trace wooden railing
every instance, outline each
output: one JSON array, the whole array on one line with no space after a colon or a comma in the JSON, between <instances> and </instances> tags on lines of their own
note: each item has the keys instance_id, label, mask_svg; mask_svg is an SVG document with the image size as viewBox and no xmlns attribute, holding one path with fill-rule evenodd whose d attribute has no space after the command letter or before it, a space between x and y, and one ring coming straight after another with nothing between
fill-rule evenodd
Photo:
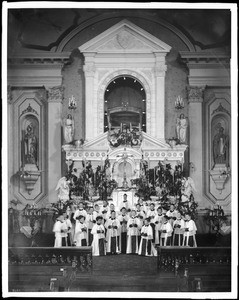
<instances>
[{"instance_id":1,"label":"wooden railing","mask_svg":"<svg viewBox=\"0 0 239 300\"><path fill-rule=\"evenodd\" d=\"M229 291L231 286L231 248L213 247L158 247L157 249L158 255L157 264L159 275L162 278L168 277L176 279L178 282L178 291Z\"/></svg>"},{"instance_id":2,"label":"wooden railing","mask_svg":"<svg viewBox=\"0 0 239 300\"><path fill-rule=\"evenodd\" d=\"M92 247L63 247L59 248L51 247L43 247L39 248L29 247L19 247L17 248L9 248L9 255L8 259L9 271L9 291L51 291L68 290L76 278L91 276L93 264L92 263Z\"/></svg>"}]
</instances>

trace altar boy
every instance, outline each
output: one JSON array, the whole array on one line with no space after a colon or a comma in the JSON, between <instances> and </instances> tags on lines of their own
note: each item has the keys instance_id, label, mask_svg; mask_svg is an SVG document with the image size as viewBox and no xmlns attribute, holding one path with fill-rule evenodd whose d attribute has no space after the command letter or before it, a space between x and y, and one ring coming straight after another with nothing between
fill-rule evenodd
<instances>
[{"instance_id":1,"label":"altar boy","mask_svg":"<svg viewBox=\"0 0 239 300\"><path fill-rule=\"evenodd\" d=\"M172 245L175 246L183 246L183 238L184 234L185 222L182 218L180 213L178 211L176 219L173 223L173 230L174 230L173 234L173 238Z\"/></svg>"},{"instance_id":2,"label":"altar boy","mask_svg":"<svg viewBox=\"0 0 239 300\"><path fill-rule=\"evenodd\" d=\"M55 240L54 247L62 247L62 234L64 231L63 225L64 221L64 217L65 216L61 215L59 216L58 216L55 223L53 227L53 231L55 234ZM65 233L67 231L66 227L65 229Z\"/></svg>"},{"instance_id":3,"label":"altar boy","mask_svg":"<svg viewBox=\"0 0 239 300\"><path fill-rule=\"evenodd\" d=\"M121 231L120 242L121 240L120 247L120 252L124 254L126 254L127 236L127 224L129 217L127 214L125 206L121 208L121 213L118 217L119 222L120 222L121 227Z\"/></svg>"},{"instance_id":4,"label":"altar boy","mask_svg":"<svg viewBox=\"0 0 239 300\"><path fill-rule=\"evenodd\" d=\"M160 242L161 228L163 222L163 218L164 216L162 212L162 208L159 206L157 209L157 215L154 217L153 222L155 225L155 245L159 245Z\"/></svg>"},{"instance_id":5,"label":"altar boy","mask_svg":"<svg viewBox=\"0 0 239 300\"><path fill-rule=\"evenodd\" d=\"M127 246L126 253L129 254L137 254L138 252L138 237L140 234L141 224L140 220L136 217L136 211L134 210L131 211L131 216L128 221L127 224Z\"/></svg>"},{"instance_id":6,"label":"altar boy","mask_svg":"<svg viewBox=\"0 0 239 300\"><path fill-rule=\"evenodd\" d=\"M163 218L163 223L161 227L160 244L160 246L171 246L171 238L173 229L172 228L171 223L170 225L168 216L165 215Z\"/></svg>"},{"instance_id":7,"label":"altar boy","mask_svg":"<svg viewBox=\"0 0 239 300\"><path fill-rule=\"evenodd\" d=\"M76 218L75 233L74 238L74 242L76 246L87 246L87 227L85 223L85 217L82 215L81 215Z\"/></svg>"},{"instance_id":8,"label":"altar boy","mask_svg":"<svg viewBox=\"0 0 239 300\"><path fill-rule=\"evenodd\" d=\"M109 254L119 254L120 252L120 223L118 219L116 219L116 213L115 211L111 211L111 215L107 220L105 224L105 227L107 231L106 234L106 239L107 243L106 252Z\"/></svg>"},{"instance_id":9,"label":"altar boy","mask_svg":"<svg viewBox=\"0 0 239 300\"><path fill-rule=\"evenodd\" d=\"M149 224L150 222L150 218L146 218L144 221L144 224L141 230L141 240L140 242L138 254L144 256L149 256L156 255L156 250L153 246L152 242L153 236L153 231L151 225Z\"/></svg>"},{"instance_id":10,"label":"altar boy","mask_svg":"<svg viewBox=\"0 0 239 300\"><path fill-rule=\"evenodd\" d=\"M103 224L103 217L101 216L97 216L96 219L96 224L94 224L94 225L91 232L93 236L92 249L92 255L95 256L99 256L106 255L105 242L105 229Z\"/></svg>"},{"instance_id":11,"label":"altar boy","mask_svg":"<svg viewBox=\"0 0 239 300\"><path fill-rule=\"evenodd\" d=\"M196 239L195 237L197 229L195 222L191 219L191 215L189 213L185 214L185 216L186 221L185 222L185 228L183 240L183 244L184 246L197 247Z\"/></svg>"}]
</instances>

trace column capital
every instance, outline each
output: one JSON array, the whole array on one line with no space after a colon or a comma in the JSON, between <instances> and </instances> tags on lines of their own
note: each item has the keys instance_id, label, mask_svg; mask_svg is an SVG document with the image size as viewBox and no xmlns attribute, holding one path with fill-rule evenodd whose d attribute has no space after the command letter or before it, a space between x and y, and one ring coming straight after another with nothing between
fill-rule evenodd
<instances>
[{"instance_id":1,"label":"column capital","mask_svg":"<svg viewBox=\"0 0 239 300\"><path fill-rule=\"evenodd\" d=\"M165 63L161 62L162 63L157 63L155 67L154 68L155 76L158 77L164 77L165 75L166 70L167 72L167 65L166 67Z\"/></svg>"},{"instance_id":2,"label":"column capital","mask_svg":"<svg viewBox=\"0 0 239 300\"><path fill-rule=\"evenodd\" d=\"M89 62L91 63L86 63L83 67L84 72L86 77L93 77L95 74L96 68L94 62Z\"/></svg>"},{"instance_id":3,"label":"column capital","mask_svg":"<svg viewBox=\"0 0 239 300\"><path fill-rule=\"evenodd\" d=\"M192 103L203 102L205 86L189 86L187 87L188 99L189 103Z\"/></svg>"},{"instance_id":4,"label":"column capital","mask_svg":"<svg viewBox=\"0 0 239 300\"><path fill-rule=\"evenodd\" d=\"M48 100L48 102L62 102L63 98L63 94L64 88L63 86L54 86L56 87L46 88L47 92Z\"/></svg>"}]
</instances>

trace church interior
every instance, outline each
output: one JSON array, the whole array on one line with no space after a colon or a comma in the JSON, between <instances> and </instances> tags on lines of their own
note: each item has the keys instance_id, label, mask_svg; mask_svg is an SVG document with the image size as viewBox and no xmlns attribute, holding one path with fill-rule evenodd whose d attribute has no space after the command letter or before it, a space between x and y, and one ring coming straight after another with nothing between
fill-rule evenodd
<instances>
[{"instance_id":1,"label":"church interior","mask_svg":"<svg viewBox=\"0 0 239 300\"><path fill-rule=\"evenodd\" d=\"M231 280L232 170L232 113L230 68L231 52L231 9L162 9L70 8L13 8L8 10L7 58L8 190L8 292L17 292L231 292ZM56 229L64 223L67 229Z\"/></svg>"}]
</instances>

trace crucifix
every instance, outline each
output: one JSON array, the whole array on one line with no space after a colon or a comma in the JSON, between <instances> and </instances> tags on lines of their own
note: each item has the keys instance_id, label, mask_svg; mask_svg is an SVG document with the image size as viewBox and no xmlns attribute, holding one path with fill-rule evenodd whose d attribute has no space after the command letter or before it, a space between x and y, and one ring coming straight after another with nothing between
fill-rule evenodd
<instances>
[{"instance_id":1,"label":"crucifix","mask_svg":"<svg viewBox=\"0 0 239 300\"><path fill-rule=\"evenodd\" d=\"M124 153L121 155L117 155L121 157L122 157L122 158L124 162L124 166L123 181L122 183L123 189L127 189L129 188L127 180L126 171L126 166L127 158L130 156L134 156L132 155L128 155L125 147L124 149Z\"/></svg>"}]
</instances>

